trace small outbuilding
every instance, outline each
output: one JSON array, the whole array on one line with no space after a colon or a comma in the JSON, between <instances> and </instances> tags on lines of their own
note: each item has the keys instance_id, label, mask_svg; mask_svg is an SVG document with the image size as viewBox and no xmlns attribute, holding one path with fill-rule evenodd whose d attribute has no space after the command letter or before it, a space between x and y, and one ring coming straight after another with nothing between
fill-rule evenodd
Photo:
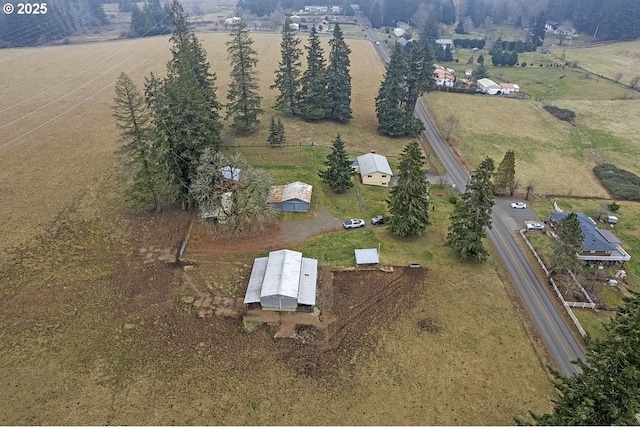
<instances>
[{"instance_id":1,"label":"small outbuilding","mask_svg":"<svg viewBox=\"0 0 640 427\"><path fill-rule=\"evenodd\" d=\"M477 82L478 89L484 93L492 95L501 94L502 90L501 86L491 80L487 78L481 78Z\"/></svg>"},{"instance_id":2,"label":"small outbuilding","mask_svg":"<svg viewBox=\"0 0 640 427\"><path fill-rule=\"evenodd\" d=\"M356 265L370 265L379 264L379 254L377 249L374 248L370 249L354 249L356 261Z\"/></svg>"},{"instance_id":3,"label":"small outbuilding","mask_svg":"<svg viewBox=\"0 0 640 427\"><path fill-rule=\"evenodd\" d=\"M268 205L274 210L286 212L309 212L310 208L312 191L312 186L308 184L298 181L284 185L275 186L271 186L267 200Z\"/></svg>"},{"instance_id":4,"label":"small outbuilding","mask_svg":"<svg viewBox=\"0 0 640 427\"><path fill-rule=\"evenodd\" d=\"M513 92L517 94L520 90L520 89L519 85L510 83L501 83L500 86L502 90L502 94L507 95Z\"/></svg>"},{"instance_id":5,"label":"small outbuilding","mask_svg":"<svg viewBox=\"0 0 640 427\"><path fill-rule=\"evenodd\" d=\"M263 310L278 311L296 311L300 308L312 309L316 304L317 274L317 259L304 258L300 252L285 249L271 252L268 257L255 258L244 301L245 304L259 303Z\"/></svg>"}]
</instances>

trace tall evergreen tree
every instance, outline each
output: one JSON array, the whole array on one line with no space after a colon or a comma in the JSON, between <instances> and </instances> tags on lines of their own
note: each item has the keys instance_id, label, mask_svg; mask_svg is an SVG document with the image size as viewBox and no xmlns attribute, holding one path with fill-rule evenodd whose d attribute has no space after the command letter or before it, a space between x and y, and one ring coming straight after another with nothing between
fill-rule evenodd
<instances>
[{"instance_id":1,"label":"tall evergreen tree","mask_svg":"<svg viewBox=\"0 0 640 427\"><path fill-rule=\"evenodd\" d=\"M276 89L280 92L276 99L275 106L279 110L287 112L292 115L297 112L299 96L301 69L301 65L300 58L303 52L298 46L301 40L295 35L295 31L291 27L291 18L287 16L284 23L282 32L281 49L281 58L277 70L274 84L270 86L270 89Z\"/></svg>"},{"instance_id":2,"label":"tall evergreen tree","mask_svg":"<svg viewBox=\"0 0 640 427\"><path fill-rule=\"evenodd\" d=\"M312 26L308 39L309 45L305 47L307 51L307 67L301 79L301 86L299 106L299 113L303 118L313 120L324 119L330 109L329 100L327 92L327 71L325 67L325 63L324 54L315 26Z\"/></svg>"},{"instance_id":3,"label":"tall evergreen tree","mask_svg":"<svg viewBox=\"0 0 640 427\"><path fill-rule=\"evenodd\" d=\"M249 36L249 30L243 20L233 25L231 33L231 39L227 43L227 50L231 64L231 81L227 95L227 119L232 118L232 128L240 132L247 132L253 129L259 122L258 116L264 112L260 107L261 100L255 68L258 61L257 53L252 47L253 41Z\"/></svg>"},{"instance_id":4,"label":"tall evergreen tree","mask_svg":"<svg viewBox=\"0 0 640 427\"><path fill-rule=\"evenodd\" d=\"M534 47L541 46L543 45L546 30L545 29L546 22L545 15L544 11L542 11L536 16L531 18L530 21L529 39Z\"/></svg>"},{"instance_id":5,"label":"tall evergreen tree","mask_svg":"<svg viewBox=\"0 0 640 427\"><path fill-rule=\"evenodd\" d=\"M338 23L336 23L333 32L333 37L329 42L331 48L329 56L329 63L327 73L327 90L330 106L327 116L328 118L340 121L347 121L352 117L351 102L351 77L349 71L350 62L349 55L351 51L344 41L343 33Z\"/></svg>"},{"instance_id":6,"label":"tall evergreen tree","mask_svg":"<svg viewBox=\"0 0 640 427\"><path fill-rule=\"evenodd\" d=\"M190 30L181 5L178 0L174 0L171 5L172 11L172 19L175 29L171 38L172 45L171 49L172 57L167 66L167 76L163 81L152 75L146 84L146 91L147 102L152 113L154 127L155 143L160 156L159 160L167 172L167 184L174 189L176 200L180 201L185 209L191 206L192 199L189 193L189 186L194 176L200 155L205 147L219 148L221 126L219 116L219 105L214 88L215 75L210 73L205 51L197 38Z\"/></svg>"},{"instance_id":7,"label":"tall evergreen tree","mask_svg":"<svg viewBox=\"0 0 640 427\"><path fill-rule=\"evenodd\" d=\"M419 97L426 92L434 91L435 87L435 82L433 78L433 74L434 54L430 44L426 43L414 43L412 47L410 54L408 58L409 73L407 77L407 106L415 106Z\"/></svg>"},{"instance_id":8,"label":"tall evergreen tree","mask_svg":"<svg viewBox=\"0 0 640 427\"><path fill-rule=\"evenodd\" d=\"M447 244L452 247L462 261L473 260L480 262L487 260L488 254L483 244L483 240L486 235L486 227L491 227L491 210L494 203L493 190L491 179L494 169L494 161L487 157L472 174L468 185L461 199L455 206L451 216L451 223L449 230Z\"/></svg>"},{"instance_id":9,"label":"tall evergreen tree","mask_svg":"<svg viewBox=\"0 0 640 427\"><path fill-rule=\"evenodd\" d=\"M411 61L411 66L416 68L412 70L409 65L409 60L403 51L401 46L397 44L393 51L376 100L376 110L378 121L378 128L382 133L392 136L416 135L423 130L424 126L421 121L413 117L413 113L418 96L423 93L428 84L425 80L420 80L420 75L424 76L429 68L425 61L419 66L420 61L416 58L425 58L418 53L414 58L416 62Z\"/></svg>"},{"instance_id":10,"label":"tall evergreen tree","mask_svg":"<svg viewBox=\"0 0 640 427\"><path fill-rule=\"evenodd\" d=\"M554 387L562 394L556 401L552 412L541 416L534 415L535 422L539 425L639 425L640 402L640 299L637 294L630 298L624 298L625 305L619 309L617 315L604 326L604 336L600 338L586 337L586 361L576 361L583 373L573 376L564 376L554 371L557 380Z\"/></svg>"},{"instance_id":11,"label":"tall evergreen tree","mask_svg":"<svg viewBox=\"0 0 640 427\"><path fill-rule=\"evenodd\" d=\"M390 215L387 221L387 229L393 233L403 237L410 235L421 235L429 224L429 206L428 183L422 169L424 165L424 157L418 142L414 140L406 146L400 158L399 171L400 175L396 186L391 189L388 204Z\"/></svg>"},{"instance_id":12,"label":"tall evergreen tree","mask_svg":"<svg viewBox=\"0 0 640 427\"><path fill-rule=\"evenodd\" d=\"M162 177L157 160L157 154L154 149L152 141L149 115L144 98L128 75L123 72L116 81L114 115L117 127L121 130L121 135L124 143L118 152L125 157L125 161L133 176L133 181L127 192L129 199L139 205L148 205L152 200L157 212L162 211L161 196Z\"/></svg>"},{"instance_id":13,"label":"tall evergreen tree","mask_svg":"<svg viewBox=\"0 0 640 427\"><path fill-rule=\"evenodd\" d=\"M515 177L515 153L512 151L507 151L499 165L494 176L494 188L497 195L504 195L510 192L514 185Z\"/></svg>"},{"instance_id":14,"label":"tall evergreen tree","mask_svg":"<svg viewBox=\"0 0 640 427\"><path fill-rule=\"evenodd\" d=\"M319 176L325 184L329 185L332 190L337 193L343 193L350 188L354 186L352 179L352 171L350 161L345 149L344 143L338 134L332 145L332 151L328 155L324 163L327 169L319 173Z\"/></svg>"},{"instance_id":15,"label":"tall evergreen tree","mask_svg":"<svg viewBox=\"0 0 640 427\"><path fill-rule=\"evenodd\" d=\"M550 268L549 269L550 274L553 272L562 273L577 268L581 264L576 255L581 251L584 236L580 226L579 220L575 212L571 212L561 220L556 228L556 238L553 243L553 254Z\"/></svg>"},{"instance_id":16,"label":"tall evergreen tree","mask_svg":"<svg viewBox=\"0 0 640 427\"><path fill-rule=\"evenodd\" d=\"M408 100L406 86L407 88L407 78L409 71L405 55L402 50L401 46L397 44L392 52L390 60L376 100L376 110L378 121L378 129L385 134L392 136L401 136L406 135L407 121L407 115L406 113Z\"/></svg>"}]
</instances>

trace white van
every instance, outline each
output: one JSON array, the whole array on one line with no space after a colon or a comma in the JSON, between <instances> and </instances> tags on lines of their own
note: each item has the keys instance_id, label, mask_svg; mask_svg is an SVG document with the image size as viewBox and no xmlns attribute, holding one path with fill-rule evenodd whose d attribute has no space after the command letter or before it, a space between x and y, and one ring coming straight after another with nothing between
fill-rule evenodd
<instances>
[{"instance_id":1,"label":"white van","mask_svg":"<svg viewBox=\"0 0 640 427\"><path fill-rule=\"evenodd\" d=\"M606 217L606 222L610 224L617 224L618 220L618 218L616 216L610 215Z\"/></svg>"}]
</instances>

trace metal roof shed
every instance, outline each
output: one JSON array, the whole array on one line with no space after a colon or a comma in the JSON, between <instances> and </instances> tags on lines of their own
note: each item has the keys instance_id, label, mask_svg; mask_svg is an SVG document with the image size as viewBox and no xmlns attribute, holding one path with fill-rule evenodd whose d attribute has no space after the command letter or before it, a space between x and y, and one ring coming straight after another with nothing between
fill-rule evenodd
<instances>
[{"instance_id":1,"label":"metal roof shed","mask_svg":"<svg viewBox=\"0 0 640 427\"><path fill-rule=\"evenodd\" d=\"M377 249L373 248L374 249L355 249L355 253L356 263L358 265L375 264L379 264L379 255Z\"/></svg>"},{"instance_id":2,"label":"metal roof shed","mask_svg":"<svg viewBox=\"0 0 640 427\"><path fill-rule=\"evenodd\" d=\"M266 269L260 297L261 305L264 310L295 311L297 307L297 301L302 259L302 253L284 249L286 250L275 251L270 253Z\"/></svg>"}]
</instances>

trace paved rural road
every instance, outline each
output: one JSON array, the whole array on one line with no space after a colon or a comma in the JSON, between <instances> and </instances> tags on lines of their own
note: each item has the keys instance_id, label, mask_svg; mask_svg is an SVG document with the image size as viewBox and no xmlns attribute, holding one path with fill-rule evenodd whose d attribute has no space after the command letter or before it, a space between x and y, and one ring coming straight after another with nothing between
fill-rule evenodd
<instances>
[{"instance_id":1,"label":"paved rural road","mask_svg":"<svg viewBox=\"0 0 640 427\"><path fill-rule=\"evenodd\" d=\"M492 214L493 229L488 230L488 236L495 246L520 294L550 352L554 358L563 374L572 375L580 372L579 368L570 362L579 358L584 360L584 353L556 307L533 270L521 248L514 239L514 230L509 227L513 222L506 213L495 210ZM439 133L422 103L418 101L415 111L416 117L423 121L426 129L424 134L432 149L445 168L452 182L459 191L463 191L469 179L469 175L459 163ZM376 47L385 63L389 61L389 55L383 43ZM370 27L366 32L368 38L374 42L379 39ZM362 25L370 25L364 16L359 13L359 19Z\"/></svg>"}]
</instances>

